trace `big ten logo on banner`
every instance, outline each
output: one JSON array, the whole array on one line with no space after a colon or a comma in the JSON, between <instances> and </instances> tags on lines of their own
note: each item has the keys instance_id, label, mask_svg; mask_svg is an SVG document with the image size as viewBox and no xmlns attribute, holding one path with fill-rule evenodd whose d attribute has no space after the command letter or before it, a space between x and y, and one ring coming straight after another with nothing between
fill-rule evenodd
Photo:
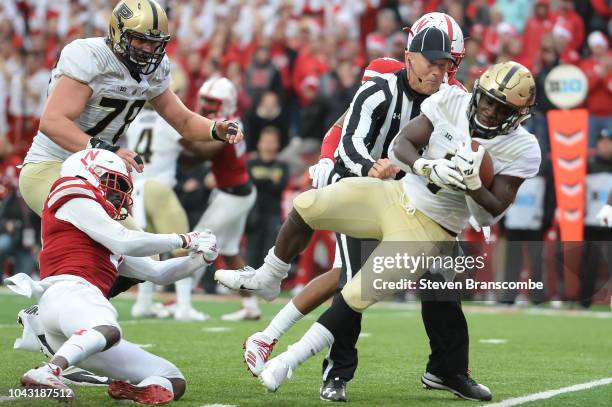
<instances>
[{"instance_id":1,"label":"big ten logo on banner","mask_svg":"<svg viewBox=\"0 0 612 407\"><path fill-rule=\"evenodd\" d=\"M556 193L561 241L577 243L564 244L565 285L567 298L576 297L579 284L576 278L579 274L579 267L582 250L582 244L578 242L583 240L584 231L585 195L585 186L588 132L588 113L586 109L574 109L583 103L588 89L588 81L585 75L578 67L571 65L562 65L553 69L546 78L545 89L548 99L561 110L551 110L547 113Z\"/></svg>"}]
</instances>

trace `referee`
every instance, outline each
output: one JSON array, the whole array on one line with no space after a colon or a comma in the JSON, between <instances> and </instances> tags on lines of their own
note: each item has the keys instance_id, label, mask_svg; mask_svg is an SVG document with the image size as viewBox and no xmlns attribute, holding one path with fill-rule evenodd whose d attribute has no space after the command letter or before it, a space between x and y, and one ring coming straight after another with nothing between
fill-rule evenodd
<instances>
[{"instance_id":1,"label":"referee","mask_svg":"<svg viewBox=\"0 0 612 407\"><path fill-rule=\"evenodd\" d=\"M328 185L346 177L367 176L383 179L403 176L391 164L387 157L388 146L399 130L410 120L420 114L420 105L425 98L438 91L448 67L449 61L454 62L450 52L450 40L445 32L433 27L424 30L415 36L405 57L406 67L397 73L374 77L360 87L351 104L345 120L342 138L336 153L336 162L328 180ZM432 298L436 293L427 293L422 304L422 318L430 341L431 353L422 381L427 387L444 388L471 399L484 400L490 399L490 394L483 394L482 389L468 375L468 349L469 341L467 325L459 300L443 301ZM361 330L361 313L351 327L335 338L329 353L323 363L323 384L320 391L320 398L327 401L347 401L346 383L353 378L358 362L358 353L355 346ZM337 239L342 261L341 277L336 292L337 296L346 283L362 268L362 240L338 234ZM418 58L413 54L420 54L425 58Z\"/></svg>"}]
</instances>

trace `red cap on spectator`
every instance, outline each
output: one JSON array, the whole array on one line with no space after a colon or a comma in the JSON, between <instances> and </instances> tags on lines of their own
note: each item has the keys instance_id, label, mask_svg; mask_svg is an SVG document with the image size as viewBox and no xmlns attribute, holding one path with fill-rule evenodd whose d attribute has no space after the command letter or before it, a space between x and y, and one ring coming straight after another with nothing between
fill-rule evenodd
<instances>
[{"instance_id":1,"label":"red cap on spectator","mask_svg":"<svg viewBox=\"0 0 612 407\"><path fill-rule=\"evenodd\" d=\"M592 49L598 46L602 46L606 48L607 49L609 48L609 44L607 38L599 31L594 31L589 35L587 40L589 48Z\"/></svg>"},{"instance_id":2,"label":"red cap on spectator","mask_svg":"<svg viewBox=\"0 0 612 407\"><path fill-rule=\"evenodd\" d=\"M536 0L535 4L537 5L535 6L539 5L543 5L550 6L550 0Z\"/></svg>"},{"instance_id":3,"label":"red cap on spectator","mask_svg":"<svg viewBox=\"0 0 612 407\"><path fill-rule=\"evenodd\" d=\"M476 24L475 24L471 27L470 34L471 37L478 36L482 35L483 34L485 30L485 26L482 24L478 23Z\"/></svg>"},{"instance_id":4,"label":"red cap on spectator","mask_svg":"<svg viewBox=\"0 0 612 407\"><path fill-rule=\"evenodd\" d=\"M48 20L60 17L59 16L59 12L55 10L51 9L48 9L46 15L47 20Z\"/></svg>"},{"instance_id":5,"label":"red cap on spectator","mask_svg":"<svg viewBox=\"0 0 612 407\"><path fill-rule=\"evenodd\" d=\"M571 26L568 24L560 21L555 24L555 25L552 32L554 36L562 37L566 39L567 41L571 41L572 39L572 33Z\"/></svg>"},{"instance_id":6,"label":"red cap on spectator","mask_svg":"<svg viewBox=\"0 0 612 407\"><path fill-rule=\"evenodd\" d=\"M368 51L373 51L386 52L386 38L381 34L376 33L372 33L367 36L366 41L366 47Z\"/></svg>"},{"instance_id":7,"label":"red cap on spectator","mask_svg":"<svg viewBox=\"0 0 612 407\"><path fill-rule=\"evenodd\" d=\"M309 89L315 90L319 88L319 78L313 75L309 75L304 78L301 83L301 88L305 90L306 89L311 88Z\"/></svg>"}]
</instances>

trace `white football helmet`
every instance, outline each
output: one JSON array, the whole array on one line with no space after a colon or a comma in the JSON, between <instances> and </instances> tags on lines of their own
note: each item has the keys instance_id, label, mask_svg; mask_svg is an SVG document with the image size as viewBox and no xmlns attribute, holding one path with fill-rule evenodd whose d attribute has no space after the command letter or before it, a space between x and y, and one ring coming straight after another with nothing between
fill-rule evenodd
<instances>
[{"instance_id":1,"label":"white football helmet","mask_svg":"<svg viewBox=\"0 0 612 407\"><path fill-rule=\"evenodd\" d=\"M431 27L435 27L447 33L451 41L451 53L455 60L455 63L453 67L449 72L451 76L456 72L460 63L464 56L465 51L463 34L461 28L455 20L450 16L444 13L436 12L432 12L424 15L420 18L409 28L404 30L408 32L407 50L409 49L414 36L426 28Z\"/></svg>"},{"instance_id":2,"label":"white football helmet","mask_svg":"<svg viewBox=\"0 0 612 407\"><path fill-rule=\"evenodd\" d=\"M61 167L60 174L61 177L78 177L84 179L94 187L100 190L108 202L112 203L111 215L114 219L119 220L125 219L132 204L131 194L133 187L132 178L123 160L117 155L110 151L102 149L86 149L73 154L64 161Z\"/></svg>"},{"instance_id":3,"label":"white football helmet","mask_svg":"<svg viewBox=\"0 0 612 407\"><path fill-rule=\"evenodd\" d=\"M238 93L236 88L230 80L224 77L214 77L207 80L201 87L198 93L198 107L197 111L204 116L211 119L229 119L235 116L237 108L237 101Z\"/></svg>"}]
</instances>

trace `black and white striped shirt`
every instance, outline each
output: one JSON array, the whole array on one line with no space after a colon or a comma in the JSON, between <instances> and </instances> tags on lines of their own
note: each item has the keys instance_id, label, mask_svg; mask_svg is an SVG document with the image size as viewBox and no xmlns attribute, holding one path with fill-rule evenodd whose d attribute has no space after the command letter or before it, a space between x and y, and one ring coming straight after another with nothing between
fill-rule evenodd
<instances>
[{"instance_id":1,"label":"black and white striped shirt","mask_svg":"<svg viewBox=\"0 0 612 407\"><path fill-rule=\"evenodd\" d=\"M411 119L419 115L421 102L428 96L417 93L409 87L406 70L403 69L395 73L385 74L372 78L361 86L353 99L344 123L341 141L336 151L336 163L335 172L341 176L366 176L376 160L387 157L388 146L397 133Z\"/></svg>"}]
</instances>

